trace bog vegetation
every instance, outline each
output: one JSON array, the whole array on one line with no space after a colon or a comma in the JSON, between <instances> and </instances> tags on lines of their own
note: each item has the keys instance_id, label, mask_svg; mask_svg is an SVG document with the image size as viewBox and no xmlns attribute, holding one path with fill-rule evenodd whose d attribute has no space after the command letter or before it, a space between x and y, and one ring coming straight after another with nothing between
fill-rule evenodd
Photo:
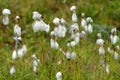
<instances>
[{"instance_id":1,"label":"bog vegetation","mask_svg":"<svg viewBox=\"0 0 120 80\"><path fill-rule=\"evenodd\" d=\"M101 0L98 1L94 0L37 0L27 0L23 1L19 0L0 0L0 12L1 10L0 19L0 76L0 80L120 80L120 57L119 59L120 52L120 46L119 48L120 43L119 38L120 34L119 30L120 28L119 24L120 20L120 6L119 1L105 0L107 1Z\"/></svg>"}]
</instances>

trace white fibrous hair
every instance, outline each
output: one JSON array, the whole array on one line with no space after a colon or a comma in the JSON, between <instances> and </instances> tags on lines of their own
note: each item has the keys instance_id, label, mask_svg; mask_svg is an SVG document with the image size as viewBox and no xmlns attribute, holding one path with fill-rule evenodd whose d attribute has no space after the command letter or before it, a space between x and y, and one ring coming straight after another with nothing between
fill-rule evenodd
<instances>
[{"instance_id":1,"label":"white fibrous hair","mask_svg":"<svg viewBox=\"0 0 120 80\"><path fill-rule=\"evenodd\" d=\"M76 10L76 6L71 6L70 11L72 11Z\"/></svg>"},{"instance_id":2,"label":"white fibrous hair","mask_svg":"<svg viewBox=\"0 0 120 80\"><path fill-rule=\"evenodd\" d=\"M117 35L110 35L110 39L112 44L114 45L118 42L119 38Z\"/></svg>"},{"instance_id":3,"label":"white fibrous hair","mask_svg":"<svg viewBox=\"0 0 120 80\"><path fill-rule=\"evenodd\" d=\"M35 20L37 20L41 19L42 16L39 12L35 11L33 13L33 17L31 17Z\"/></svg>"},{"instance_id":4,"label":"white fibrous hair","mask_svg":"<svg viewBox=\"0 0 120 80\"><path fill-rule=\"evenodd\" d=\"M69 59L71 58L71 54L70 51L67 51L66 54L66 58Z\"/></svg>"},{"instance_id":5,"label":"white fibrous hair","mask_svg":"<svg viewBox=\"0 0 120 80\"><path fill-rule=\"evenodd\" d=\"M21 35L21 27L20 29L19 25L16 24L14 27L14 35L18 37L22 36Z\"/></svg>"},{"instance_id":6,"label":"white fibrous hair","mask_svg":"<svg viewBox=\"0 0 120 80\"><path fill-rule=\"evenodd\" d=\"M72 14L72 20L73 22L77 22L78 18L77 20L77 16L75 12Z\"/></svg>"},{"instance_id":7,"label":"white fibrous hair","mask_svg":"<svg viewBox=\"0 0 120 80\"><path fill-rule=\"evenodd\" d=\"M99 47L99 48L98 52L99 50L99 54L104 55L105 53L104 47L103 46Z\"/></svg>"},{"instance_id":8,"label":"white fibrous hair","mask_svg":"<svg viewBox=\"0 0 120 80\"><path fill-rule=\"evenodd\" d=\"M58 49L59 47L59 45L55 40L51 39L50 42L51 48Z\"/></svg>"},{"instance_id":9,"label":"white fibrous hair","mask_svg":"<svg viewBox=\"0 0 120 80\"><path fill-rule=\"evenodd\" d=\"M114 54L114 58L116 61L119 57L118 53L115 51Z\"/></svg>"},{"instance_id":10,"label":"white fibrous hair","mask_svg":"<svg viewBox=\"0 0 120 80\"><path fill-rule=\"evenodd\" d=\"M12 66L12 68L10 70L10 75L13 75L15 72L16 71L14 66Z\"/></svg>"},{"instance_id":11,"label":"white fibrous hair","mask_svg":"<svg viewBox=\"0 0 120 80\"><path fill-rule=\"evenodd\" d=\"M45 23L41 20L42 21L35 21L32 26L35 33L39 31L42 31L49 32L50 28L50 25Z\"/></svg>"},{"instance_id":12,"label":"white fibrous hair","mask_svg":"<svg viewBox=\"0 0 120 80\"><path fill-rule=\"evenodd\" d=\"M15 49L12 54L12 60L15 60L17 57L17 51Z\"/></svg>"},{"instance_id":13,"label":"white fibrous hair","mask_svg":"<svg viewBox=\"0 0 120 80\"><path fill-rule=\"evenodd\" d=\"M53 22L55 25L59 25L60 23L60 19L56 17L57 18L54 18Z\"/></svg>"},{"instance_id":14,"label":"white fibrous hair","mask_svg":"<svg viewBox=\"0 0 120 80\"><path fill-rule=\"evenodd\" d=\"M76 52L73 51L71 55L71 57L74 61L77 57L77 56Z\"/></svg>"},{"instance_id":15,"label":"white fibrous hair","mask_svg":"<svg viewBox=\"0 0 120 80\"><path fill-rule=\"evenodd\" d=\"M23 57L27 51L27 49L26 45L23 45L22 48L18 49L18 56L19 58L23 58Z\"/></svg>"},{"instance_id":16,"label":"white fibrous hair","mask_svg":"<svg viewBox=\"0 0 120 80\"><path fill-rule=\"evenodd\" d=\"M9 20L8 15L12 14L11 13L9 9L4 9L2 12L4 16L2 21L4 25L8 25L9 24Z\"/></svg>"},{"instance_id":17,"label":"white fibrous hair","mask_svg":"<svg viewBox=\"0 0 120 80\"><path fill-rule=\"evenodd\" d=\"M57 72L56 75L56 79L58 80L62 80L62 73L61 72Z\"/></svg>"},{"instance_id":18,"label":"white fibrous hair","mask_svg":"<svg viewBox=\"0 0 120 80\"><path fill-rule=\"evenodd\" d=\"M103 46L104 44L104 40L102 39L97 39L96 42L97 45Z\"/></svg>"}]
</instances>

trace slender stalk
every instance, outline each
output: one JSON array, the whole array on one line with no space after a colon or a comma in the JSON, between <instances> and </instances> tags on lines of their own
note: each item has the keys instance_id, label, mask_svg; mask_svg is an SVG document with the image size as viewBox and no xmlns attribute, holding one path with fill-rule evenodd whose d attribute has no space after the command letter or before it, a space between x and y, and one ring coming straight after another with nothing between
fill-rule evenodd
<instances>
[{"instance_id":1,"label":"slender stalk","mask_svg":"<svg viewBox=\"0 0 120 80\"><path fill-rule=\"evenodd\" d=\"M16 39L15 42L15 48L16 54L18 57L18 39Z\"/></svg>"}]
</instances>

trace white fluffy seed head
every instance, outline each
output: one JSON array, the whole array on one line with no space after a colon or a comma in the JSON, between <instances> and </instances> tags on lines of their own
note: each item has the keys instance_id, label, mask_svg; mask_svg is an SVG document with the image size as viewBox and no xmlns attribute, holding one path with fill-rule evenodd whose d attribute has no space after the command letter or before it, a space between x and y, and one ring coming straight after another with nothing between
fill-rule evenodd
<instances>
[{"instance_id":1,"label":"white fluffy seed head","mask_svg":"<svg viewBox=\"0 0 120 80\"><path fill-rule=\"evenodd\" d=\"M99 50L99 54L104 55L105 53L104 47L103 46L99 47L99 48L98 52Z\"/></svg>"},{"instance_id":2,"label":"white fluffy seed head","mask_svg":"<svg viewBox=\"0 0 120 80\"><path fill-rule=\"evenodd\" d=\"M2 13L3 15L7 15L11 14L10 10L8 9L3 9Z\"/></svg>"},{"instance_id":3,"label":"white fluffy seed head","mask_svg":"<svg viewBox=\"0 0 120 80\"><path fill-rule=\"evenodd\" d=\"M65 27L66 26L60 25L59 26L54 28L54 30L49 34L52 36L56 36L62 38L60 37L65 37L66 31L67 31Z\"/></svg>"},{"instance_id":4,"label":"white fluffy seed head","mask_svg":"<svg viewBox=\"0 0 120 80\"><path fill-rule=\"evenodd\" d=\"M84 17L85 15L82 11L81 17Z\"/></svg>"},{"instance_id":5,"label":"white fluffy seed head","mask_svg":"<svg viewBox=\"0 0 120 80\"><path fill-rule=\"evenodd\" d=\"M10 70L10 75L13 75L15 72L16 71L14 66L12 66L12 68Z\"/></svg>"},{"instance_id":6,"label":"white fluffy seed head","mask_svg":"<svg viewBox=\"0 0 120 80\"><path fill-rule=\"evenodd\" d=\"M14 27L14 35L18 37L22 36L21 35L21 27L20 29L19 25L16 24Z\"/></svg>"},{"instance_id":7,"label":"white fluffy seed head","mask_svg":"<svg viewBox=\"0 0 120 80\"><path fill-rule=\"evenodd\" d=\"M110 35L110 40L113 45L114 45L118 42L119 38L117 35Z\"/></svg>"},{"instance_id":8,"label":"white fluffy seed head","mask_svg":"<svg viewBox=\"0 0 120 80\"><path fill-rule=\"evenodd\" d=\"M12 60L15 60L17 57L17 53L15 49L12 54Z\"/></svg>"},{"instance_id":9,"label":"white fluffy seed head","mask_svg":"<svg viewBox=\"0 0 120 80\"><path fill-rule=\"evenodd\" d=\"M74 61L77 57L77 56L75 52L73 51L71 55L71 57Z\"/></svg>"},{"instance_id":10,"label":"white fluffy seed head","mask_svg":"<svg viewBox=\"0 0 120 80\"><path fill-rule=\"evenodd\" d=\"M4 25L8 25L9 24L9 20L8 16L4 16L2 20L2 21Z\"/></svg>"},{"instance_id":11,"label":"white fluffy seed head","mask_svg":"<svg viewBox=\"0 0 120 80\"><path fill-rule=\"evenodd\" d=\"M81 32L84 36L86 33L85 31L81 31Z\"/></svg>"},{"instance_id":12,"label":"white fluffy seed head","mask_svg":"<svg viewBox=\"0 0 120 80\"><path fill-rule=\"evenodd\" d=\"M91 17L87 17L86 21L89 23L89 22L92 23L93 21Z\"/></svg>"},{"instance_id":13,"label":"white fluffy seed head","mask_svg":"<svg viewBox=\"0 0 120 80\"><path fill-rule=\"evenodd\" d=\"M58 62L58 65L60 65L62 61L60 59Z\"/></svg>"},{"instance_id":14,"label":"white fluffy seed head","mask_svg":"<svg viewBox=\"0 0 120 80\"><path fill-rule=\"evenodd\" d=\"M116 28L112 28L111 33L116 33L117 29Z\"/></svg>"},{"instance_id":15,"label":"white fluffy seed head","mask_svg":"<svg viewBox=\"0 0 120 80\"><path fill-rule=\"evenodd\" d=\"M85 38L86 36L86 32L85 31L81 31L80 36L80 38Z\"/></svg>"},{"instance_id":16,"label":"white fluffy seed head","mask_svg":"<svg viewBox=\"0 0 120 80\"><path fill-rule=\"evenodd\" d=\"M114 58L116 61L119 57L118 53L116 52L114 52Z\"/></svg>"},{"instance_id":17,"label":"white fluffy seed head","mask_svg":"<svg viewBox=\"0 0 120 80\"><path fill-rule=\"evenodd\" d=\"M92 33L93 32L93 28L91 24L88 24L88 30L87 28L88 31L86 32Z\"/></svg>"},{"instance_id":18,"label":"white fluffy seed head","mask_svg":"<svg viewBox=\"0 0 120 80\"><path fill-rule=\"evenodd\" d=\"M41 22L39 21L35 21L32 25L34 33L38 32L40 30L41 26Z\"/></svg>"},{"instance_id":19,"label":"white fluffy seed head","mask_svg":"<svg viewBox=\"0 0 120 80\"><path fill-rule=\"evenodd\" d=\"M34 60L33 62L33 66L38 66L38 64L37 60Z\"/></svg>"},{"instance_id":20,"label":"white fluffy seed head","mask_svg":"<svg viewBox=\"0 0 120 80\"><path fill-rule=\"evenodd\" d=\"M58 37L65 37L65 34L67 30L66 30L65 26L61 25L59 25L56 33Z\"/></svg>"},{"instance_id":21,"label":"white fluffy seed head","mask_svg":"<svg viewBox=\"0 0 120 80\"><path fill-rule=\"evenodd\" d=\"M110 72L108 64L106 67L106 73L109 74Z\"/></svg>"},{"instance_id":22,"label":"white fluffy seed head","mask_svg":"<svg viewBox=\"0 0 120 80\"><path fill-rule=\"evenodd\" d=\"M67 47L70 47L70 43L67 43Z\"/></svg>"},{"instance_id":23,"label":"white fluffy seed head","mask_svg":"<svg viewBox=\"0 0 120 80\"><path fill-rule=\"evenodd\" d=\"M56 17L57 18L54 18L53 22L55 25L59 25L60 23L60 19Z\"/></svg>"},{"instance_id":24,"label":"white fluffy seed head","mask_svg":"<svg viewBox=\"0 0 120 80\"><path fill-rule=\"evenodd\" d=\"M76 10L76 6L71 6L70 11L75 11Z\"/></svg>"},{"instance_id":25,"label":"white fluffy seed head","mask_svg":"<svg viewBox=\"0 0 120 80\"><path fill-rule=\"evenodd\" d=\"M59 48L59 44L54 40L52 39L51 38L50 43L51 48L58 49Z\"/></svg>"},{"instance_id":26,"label":"white fluffy seed head","mask_svg":"<svg viewBox=\"0 0 120 80\"><path fill-rule=\"evenodd\" d=\"M50 34L50 36L55 36L55 32L53 31L51 31Z\"/></svg>"},{"instance_id":27,"label":"white fluffy seed head","mask_svg":"<svg viewBox=\"0 0 120 80\"><path fill-rule=\"evenodd\" d=\"M75 38L78 38L80 35L80 33L78 32L71 34L71 39L72 37L75 41Z\"/></svg>"},{"instance_id":28,"label":"white fluffy seed head","mask_svg":"<svg viewBox=\"0 0 120 80\"><path fill-rule=\"evenodd\" d=\"M61 72L57 72L56 77L57 80L62 80L62 73Z\"/></svg>"},{"instance_id":29,"label":"white fluffy seed head","mask_svg":"<svg viewBox=\"0 0 120 80\"><path fill-rule=\"evenodd\" d=\"M69 59L70 59L71 55L70 51L67 51L66 54L66 58Z\"/></svg>"},{"instance_id":30,"label":"white fluffy seed head","mask_svg":"<svg viewBox=\"0 0 120 80\"><path fill-rule=\"evenodd\" d=\"M18 56L19 58L23 58L24 54L25 53L21 50L23 49L18 49Z\"/></svg>"},{"instance_id":31,"label":"white fluffy seed head","mask_svg":"<svg viewBox=\"0 0 120 80\"><path fill-rule=\"evenodd\" d=\"M61 18L60 20L62 24L65 24L66 20L65 22L65 19Z\"/></svg>"},{"instance_id":32,"label":"white fluffy seed head","mask_svg":"<svg viewBox=\"0 0 120 80\"><path fill-rule=\"evenodd\" d=\"M50 29L50 25L49 24L45 24L44 32L45 31L48 33Z\"/></svg>"},{"instance_id":33,"label":"white fluffy seed head","mask_svg":"<svg viewBox=\"0 0 120 80\"><path fill-rule=\"evenodd\" d=\"M77 22L78 18L77 20L77 16L76 13L73 13L72 16L72 20L73 22Z\"/></svg>"},{"instance_id":34,"label":"white fluffy seed head","mask_svg":"<svg viewBox=\"0 0 120 80\"><path fill-rule=\"evenodd\" d=\"M4 25L8 25L9 24L9 20L8 15L12 14L11 13L9 9L3 9L2 13L4 16L2 20L2 21Z\"/></svg>"},{"instance_id":35,"label":"white fluffy seed head","mask_svg":"<svg viewBox=\"0 0 120 80\"><path fill-rule=\"evenodd\" d=\"M24 53L27 52L27 46L25 44L21 47L23 48L21 48Z\"/></svg>"},{"instance_id":36,"label":"white fluffy seed head","mask_svg":"<svg viewBox=\"0 0 120 80\"><path fill-rule=\"evenodd\" d=\"M104 40L102 39L97 39L96 42L97 45L103 46L104 44Z\"/></svg>"},{"instance_id":37,"label":"white fluffy seed head","mask_svg":"<svg viewBox=\"0 0 120 80\"><path fill-rule=\"evenodd\" d=\"M25 54L27 50L27 49L26 45L23 45L22 48L18 49L18 56L19 58L23 58L23 57Z\"/></svg>"},{"instance_id":38,"label":"white fluffy seed head","mask_svg":"<svg viewBox=\"0 0 120 80\"><path fill-rule=\"evenodd\" d=\"M87 24L86 20L83 18L82 18L81 22L81 26L84 28Z\"/></svg>"},{"instance_id":39,"label":"white fluffy seed head","mask_svg":"<svg viewBox=\"0 0 120 80\"><path fill-rule=\"evenodd\" d=\"M109 46L107 49L108 53L111 53L111 50Z\"/></svg>"},{"instance_id":40,"label":"white fluffy seed head","mask_svg":"<svg viewBox=\"0 0 120 80\"><path fill-rule=\"evenodd\" d=\"M36 55L34 53L32 56L33 59L37 59Z\"/></svg>"},{"instance_id":41,"label":"white fluffy seed head","mask_svg":"<svg viewBox=\"0 0 120 80\"><path fill-rule=\"evenodd\" d=\"M97 33L97 37L100 38L101 38L101 33Z\"/></svg>"},{"instance_id":42,"label":"white fluffy seed head","mask_svg":"<svg viewBox=\"0 0 120 80\"><path fill-rule=\"evenodd\" d=\"M35 20L41 19L42 16L39 12L35 11L33 13L33 17L31 17Z\"/></svg>"},{"instance_id":43,"label":"white fluffy seed head","mask_svg":"<svg viewBox=\"0 0 120 80\"><path fill-rule=\"evenodd\" d=\"M18 37L16 38L20 41L22 41L22 37Z\"/></svg>"},{"instance_id":44,"label":"white fluffy seed head","mask_svg":"<svg viewBox=\"0 0 120 80\"><path fill-rule=\"evenodd\" d=\"M45 23L42 19L40 20L35 20L33 24L32 25L34 33L39 32L37 31L42 31L49 32L50 28L50 25Z\"/></svg>"},{"instance_id":45,"label":"white fluffy seed head","mask_svg":"<svg viewBox=\"0 0 120 80\"><path fill-rule=\"evenodd\" d=\"M79 43L80 39L81 38L77 37L75 39L76 45Z\"/></svg>"},{"instance_id":46,"label":"white fluffy seed head","mask_svg":"<svg viewBox=\"0 0 120 80\"><path fill-rule=\"evenodd\" d=\"M76 41L72 41L71 43L70 41L70 46L73 47L76 45Z\"/></svg>"},{"instance_id":47,"label":"white fluffy seed head","mask_svg":"<svg viewBox=\"0 0 120 80\"><path fill-rule=\"evenodd\" d=\"M22 37L15 37L13 38L16 42L17 40L22 41Z\"/></svg>"},{"instance_id":48,"label":"white fluffy seed head","mask_svg":"<svg viewBox=\"0 0 120 80\"><path fill-rule=\"evenodd\" d=\"M16 21L17 20L21 18L18 16L15 17Z\"/></svg>"},{"instance_id":49,"label":"white fluffy seed head","mask_svg":"<svg viewBox=\"0 0 120 80\"><path fill-rule=\"evenodd\" d=\"M75 30L79 31L79 25L76 23L75 23L71 25L70 28L70 33L71 33Z\"/></svg>"}]
</instances>

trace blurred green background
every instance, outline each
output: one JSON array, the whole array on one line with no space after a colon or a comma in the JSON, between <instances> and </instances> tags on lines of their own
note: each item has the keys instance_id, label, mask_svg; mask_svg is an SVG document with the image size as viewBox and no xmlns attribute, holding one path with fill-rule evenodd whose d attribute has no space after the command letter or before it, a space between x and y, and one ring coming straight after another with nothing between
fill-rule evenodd
<instances>
[{"instance_id":1,"label":"blurred green background","mask_svg":"<svg viewBox=\"0 0 120 80\"><path fill-rule=\"evenodd\" d=\"M77 11L76 11L79 18L80 20L81 13L84 12L86 16L91 16L93 19L95 23L99 24L107 24L117 26L119 25L120 19L119 21L120 15L120 5L119 0L66 0L66 2L64 5L63 0L32 0L24 0L26 1L18 0L0 0L0 11L1 11L5 8L6 8L10 9L12 14L11 13L10 17L13 21L16 15L20 15L24 23L28 24L32 22L33 20L31 18L33 10L34 11L39 11L44 17L45 21L49 22L50 23L52 22L53 18L54 17L56 16L66 18L69 22L71 18L71 15L69 9L72 5L76 5L77 7ZM2 17L2 14L1 15Z\"/></svg>"}]
</instances>

